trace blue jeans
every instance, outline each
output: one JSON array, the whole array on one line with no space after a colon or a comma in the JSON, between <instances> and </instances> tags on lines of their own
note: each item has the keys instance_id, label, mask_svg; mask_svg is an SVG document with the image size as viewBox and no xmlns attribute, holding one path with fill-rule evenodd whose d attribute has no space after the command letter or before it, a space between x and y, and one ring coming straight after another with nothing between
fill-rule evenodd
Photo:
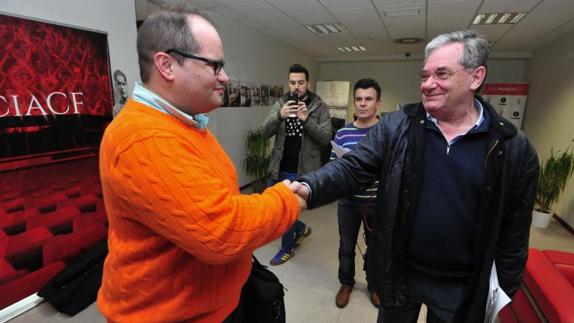
<instances>
[{"instance_id":1,"label":"blue jeans","mask_svg":"<svg viewBox=\"0 0 574 323\"><path fill-rule=\"evenodd\" d=\"M306 228L306 224L301 221L298 220L291 226L289 230L284 233L282 237L281 249L285 251L290 251L294 249L295 243L295 239L296 235L304 232ZM293 181L297 179L298 175L296 173L292 173L280 171L278 179L270 178L268 186L271 186L286 179Z\"/></svg>"},{"instance_id":2,"label":"blue jeans","mask_svg":"<svg viewBox=\"0 0 574 323\"><path fill-rule=\"evenodd\" d=\"M374 215L375 209L374 205L366 206L358 205L347 199L341 199L338 204L337 214L338 218L339 232L340 240L338 258L339 256L339 265L338 276L340 283L350 286L354 286L355 282L355 248L357 241L361 224L366 216L367 223L366 228L368 224L372 225L372 219ZM364 229L365 234L368 242L369 231ZM367 251L365 251L364 260L365 265L367 261ZM367 268L364 266L363 269Z\"/></svg>"}]
</instances>

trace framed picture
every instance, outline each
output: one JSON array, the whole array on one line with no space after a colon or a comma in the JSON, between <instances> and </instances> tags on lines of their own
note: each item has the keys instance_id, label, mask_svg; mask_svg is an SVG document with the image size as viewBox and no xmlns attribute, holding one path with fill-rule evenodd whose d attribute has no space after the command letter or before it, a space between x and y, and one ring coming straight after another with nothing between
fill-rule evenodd
<instances>
[{"instance_id":1,"label":"framed picture","mask_svg":"<svg viewBox=\"0 0 574 323\"><path fill-rule=\"evenodd\" d=\"M99 144L105 128L112 119L113 99L107 37L104 33L0 14L0 310L25 298L31 297L77 256L93 245L94 241L103 241L107 235L105 211L98 171L98 156ZM91 230L94 236L85 239L85 230Z\"/></svg>"}]
</instances>

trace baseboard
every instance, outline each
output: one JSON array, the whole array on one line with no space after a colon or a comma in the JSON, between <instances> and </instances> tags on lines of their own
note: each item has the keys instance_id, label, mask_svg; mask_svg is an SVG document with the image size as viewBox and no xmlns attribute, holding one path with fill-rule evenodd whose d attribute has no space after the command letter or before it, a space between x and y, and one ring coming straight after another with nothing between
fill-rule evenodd
<instances>
[{"instance_id":1,"label":"baseboard","mask_svg":"<svg viewBox=\"0 0 574 323\"><path fill-rule=\"evenodd\" d=\"M21 300L1 310L0 311L0 323L6 322L14 318L35 307L44 301L44 299L40 297L34 294Z\"/></svg>"},{"instance_id":2,"label":"baseboard","mask_svg":"<svg viewBox=\"0 0 574 323\"><path fill-rule=\"evenodd\" d=\"M573 228L566 222L557 215L555 214L553 214L553 218L565 228L570 234L574 235L574 228Z\"/></svg>"}]
</instances>

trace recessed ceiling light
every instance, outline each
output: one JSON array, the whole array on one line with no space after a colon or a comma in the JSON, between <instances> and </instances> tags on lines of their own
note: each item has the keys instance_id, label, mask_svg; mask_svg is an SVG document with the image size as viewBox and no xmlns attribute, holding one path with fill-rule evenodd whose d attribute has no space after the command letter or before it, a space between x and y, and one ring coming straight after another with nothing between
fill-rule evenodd
<instances>
[{"instance_id":1,"label":"recessed ceiling light","mask_svg":"<svg viewBox=\"0 0 574 323\"><path fill-rule=\"evenodd\" d=\"M511 24L515 24L519 22L520 20L526 16L526 13L517 13L510 21Z\"/></svg>"},{"instance_id":2,"label":"recessed ceiling light","mask_svg":"<svg viewBox=\"0 0 574 323\"><path fill-rule=\"evenodd\" d=\"M347 32L346 28L341 24L339 23L326 23L324 24L319 24L305 25L306 28L317 34L338 33L343 32Z\"/></svg>"},{"instance_id":3,"label":"recessed ceiling light","mask_svg":"<svg viewBox=\"0 0 574 323\"><path fill-rule=\"evenodd\" d=\"M476 25L497 24L515 24L519 22L523 17L527 15L527 13L503 12L499 13L481 13L477 14L473 20L472 24Z\"/></svg>"},{"instance_id":4,"label":"recessed ceiling light","mask_svg":"<svg viewBox=\"0 0 574 323\"><path fill-rule=\"evenodd\" d=\"M485 24L492 24L497 16L497 13L493 13L491 14L490 14L484 23Z\"/></svg>"},{"instance_id":5,"label":"recessed ceiling light","mask_svg":"<svg viewBox=\"0 0 574 323\"><path fill-rule=\"evenodd\" d=\"M473 21L473 24L480 24L482 20L483 18L484 20L485 14L477 14Z\"/></svg>"},{"instance_id":6,"label":"recessed ceiling light","mask_svg":"<svg viewBox=\"0 0 574 323\"><path fill-rule=\"evenodd\" d=\"M402 37L404 38L399 38L394 40L394 42L398 44L409 45L416 44L422 42L422 40L421 38L413 37Z\"/></svg>"},{"instance_id":7,"label":"recessed ceiling light","mask_svg":"<svg viewBox=\"0 0 574 323\"><path fill-rule=\"evenodd\" d=\"M353 45L349 46L337 46L336 49L344 53L360 53L367 52L367 48L361 45Z\"/></svg>"},{"instance_id":8,"label":"recessed ceiling light","mask_svg":"<svg viewBox=\"0 0 574 323\"><path fill-rule=\"evenodd\" d=\"M497 24L502 24L506 23L506 22L511 15L511 13L503 13L502 16L500 16L499 20L498 18Z\"/></svg>"}]
</instances>

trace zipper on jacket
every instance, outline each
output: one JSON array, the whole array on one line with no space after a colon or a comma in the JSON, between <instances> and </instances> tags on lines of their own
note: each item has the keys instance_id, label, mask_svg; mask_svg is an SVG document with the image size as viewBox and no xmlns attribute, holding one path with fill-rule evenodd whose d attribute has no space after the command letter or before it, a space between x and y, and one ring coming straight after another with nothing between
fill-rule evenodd
<instances>
[{"instance_id":1,"label":"zipper on jacket","mask_svg":"<svg viewBox=\"0 0 574 323\"><path fill-rule=\"evenodd\" d=\"M497 146L499 142L499 139L496 139L496 140L492 146L491 146L487 152L486 157L484 163L484 168L486 174L487 168L487 162L491 153L492 153Z\"/></svg>"}]
</instances>

